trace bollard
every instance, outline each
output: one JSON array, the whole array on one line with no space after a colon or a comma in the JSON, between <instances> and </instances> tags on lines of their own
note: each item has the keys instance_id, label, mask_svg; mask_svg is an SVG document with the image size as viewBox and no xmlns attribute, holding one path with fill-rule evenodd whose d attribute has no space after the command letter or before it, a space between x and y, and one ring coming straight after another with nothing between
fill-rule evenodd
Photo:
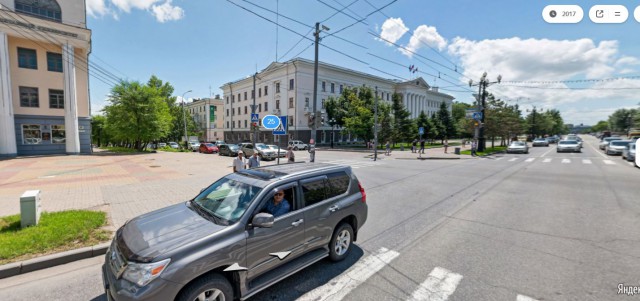
<instances>
[{"instance_id":1,"label":"bollard","mask_svg":"<svg viewBox=\"0 0 640 301\"><path fill-rule=\"evenodd\" d=\"M21 228L38 225L41 212L40 195L40 190L30 190L24 192L20 199L21 224Z\"/></svg>"}]
</instances>

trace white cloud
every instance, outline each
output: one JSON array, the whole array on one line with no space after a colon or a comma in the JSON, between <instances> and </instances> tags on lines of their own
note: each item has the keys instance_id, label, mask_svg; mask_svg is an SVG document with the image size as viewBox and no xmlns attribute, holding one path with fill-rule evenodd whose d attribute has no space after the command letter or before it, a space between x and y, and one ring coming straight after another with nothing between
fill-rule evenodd
<instances>
[{"instance_id":1,"label":"white cloud","mask_svg":"<svg viewBox=\"0 0 640 301\"><path fill-rule=\"evenodd\" d=\"M163 23L169 21L174 21L182 19L184 16L184 10L180 7L172 5L172 0L146 0L87 0L87 11L89 15L95 18L110 14L114 19L119 20L117 11L128 13L130 13L134 9L147 11L155 17L157 21ZM110 1L113 7L117 8L117 10L108 8L108 1Z\"/></svg>"},{"instance_id":2,"label":"white cloud","mask_svg":"<svg viewBox=\"0 0 640 301\"><path fill-rule=\"evenodd\" d=\"M105 15L110 13L109 9L107 8L105 4L105 0L87 0L86 3L87 9L87 13L91 16L95 18L97 18Z\"/></svg>"},{"instance_id":3,"label":"white cloud","mask_svg":"<svg viewBox=\"0 0 640 301\"><path fill-rule=\"evenodd\" d=\"M167 0L164 4L160 5L153 5L152 8L153 13L158 21L162 23L169 21L181 20L184 16L184 10L179 7L171 5L172 0Z\"/></svg>"},{"instance_id":4,"label":"white cloud","mask_svg":"<svg viewBox=\"0 0 640 301\"><path fill-rule=\"evenodd\" d=\"M394 43L400 39L409 29L409 28L405 26L401 18L389 18L383 23L382 27L382 31L379 36L393 43ZM391 44L385 41L386 45L391 45Z\"/></svg>"},{"instance_id":5,"label":"white cloud","mask_svg":"<svg viewBox=\"0 0 640 301\"><path fill-rule=\"evenodd\" d=\"M615 65L624 67L630 65L640 65L640 61L638 58L627 56L625 56L616 61Z\"/></svg>"},{"instance_id":6,"label":"white cloud","mask_svg":"<svg viewBox=\"0 0 640 301\"><path fill-rule=\"evenodd\" d=\"M433 27L425 25L419 25L414 32L410 40L408 45L404 46L407 50L403 49L399 49L403 54L409 57L412 57L413 53L411 52L415 52L421 48L425 45L442 50L447 46L447 42L437 31L436 27Z\"/></svg>"}]
</instances>

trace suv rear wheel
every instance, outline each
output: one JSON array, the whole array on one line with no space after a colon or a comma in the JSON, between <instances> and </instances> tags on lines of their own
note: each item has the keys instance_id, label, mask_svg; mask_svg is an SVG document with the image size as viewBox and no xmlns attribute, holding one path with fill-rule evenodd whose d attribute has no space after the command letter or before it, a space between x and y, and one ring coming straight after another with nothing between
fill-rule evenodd
<instances>
[{"instance_id":1,"label":"suv rear wheel","mask_svg":"<svg viewBox=\"0 0 640 301\"><path fill-rule=\"evenodd\" d=\"M330 258L333 261L340 261L347 257L352 249L353 237L353 228L347 223L342 223L335 229L331 240L329 244Z\"/></svg>"},{"instance_id":2,"label":"suv rear wheel","mask_svg":"<svg viewBox=\"0 0 640 301\"><path fill-rule=\"evenodd\" d=\"M233 301L234 297L233 294L233 290L231 285L226 278L218 274L210 274L188 285L180 294L177 299L181 301L225 301Z\"/></svg>"}]
</instances>

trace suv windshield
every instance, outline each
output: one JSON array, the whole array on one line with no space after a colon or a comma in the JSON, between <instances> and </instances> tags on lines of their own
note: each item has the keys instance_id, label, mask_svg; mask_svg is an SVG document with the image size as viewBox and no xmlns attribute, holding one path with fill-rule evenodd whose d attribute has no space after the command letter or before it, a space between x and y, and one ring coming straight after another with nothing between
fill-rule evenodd
<instances>
[{"instance_id":1,"label":"suv windshield","mask_svg":"<svg viewBox=\"0 0 640 301\"><path fill-rule=\"evenodd\" d=\"M234 223L242 216L255 196L260 192L261 188L226 178L222 178L203 191L192 201L197 206L204 210L207 214L217 219L222 220L224 224Z\"/></svg>"}]
</instances>

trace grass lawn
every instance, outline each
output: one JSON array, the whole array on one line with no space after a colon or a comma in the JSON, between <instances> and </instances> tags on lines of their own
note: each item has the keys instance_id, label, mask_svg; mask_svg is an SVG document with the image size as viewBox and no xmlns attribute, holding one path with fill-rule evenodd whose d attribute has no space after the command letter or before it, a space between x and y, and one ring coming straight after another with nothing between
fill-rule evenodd
<instances>
[{"instance_id":1,"label":"grass lawn","mask_svg":"<svg viewBox=\"0 0 640 301\"><path fill-rule=\"evenodd\" d=\"M485 148L485 151L483 152L477 152L475 153L479 156L486 155L493 153L502 151L506 150L507 147L505 146L497 146L499 147L495 147L491 148L492 147ZM460 152L462 153L460 154L467 155L471 155L471 150L465 150Z\"/></svg>"},{"instance_id":2,"label":"grass lawn","mask_svg":"<svg viewBox=\"0 0 640 301\"><path fill-rule=\"evenodd\" d=\"M20 224L20 215L15 215L0 217L0 264L24 260L41 255L49 254L93 245L110 240L110 232L100 228L106 224L106 212L74 210L54 213L43 212L38 225L21 229Z\"/></svg>"}]
</instances>

